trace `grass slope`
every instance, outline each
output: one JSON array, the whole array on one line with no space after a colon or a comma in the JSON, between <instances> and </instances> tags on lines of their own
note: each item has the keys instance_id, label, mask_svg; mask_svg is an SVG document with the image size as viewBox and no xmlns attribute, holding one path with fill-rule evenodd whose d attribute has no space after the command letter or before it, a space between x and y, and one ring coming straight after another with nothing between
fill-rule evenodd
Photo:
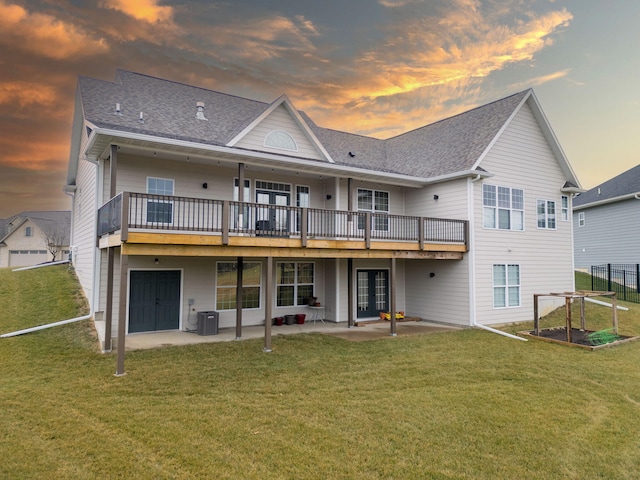
<instances>
[{"instance_id":1,"label":"grass slope","mask_svg":"<svg viewBox=\"0 0 640 480\"><path fill-rule=\"evenodd\" d=\"M523 342L476 330L353 343L320 334L274 337L272 354L263 354L261 339L126 353L127 376L114 378L115 356L99 354L90 322L79 323L0 340L0 478L91 479L95 478L338 479L582 479L587 478L636 479L640 460L640 393L639 342L593 352L535 341ZM73 274L64 266L23 272L0 271L0 333L85 314ZM639 305L624 304L632 309L619 315L625 333L640 333ZM609 319L609 309L588 305L588 315Z\"/></svg>"}]
</instances>

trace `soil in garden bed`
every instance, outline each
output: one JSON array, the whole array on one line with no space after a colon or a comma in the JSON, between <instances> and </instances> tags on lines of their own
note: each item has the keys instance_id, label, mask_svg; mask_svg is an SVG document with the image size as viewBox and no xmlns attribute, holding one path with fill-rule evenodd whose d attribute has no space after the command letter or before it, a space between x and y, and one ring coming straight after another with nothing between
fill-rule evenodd
<instances>
[{"instance_id":1,"label":"soil in garden bed","mask_svg":"<svg viewBox=\"0 0 640 480\"><path fill-rule=\"evenodd\" d=\"M634 337L610 334L598 335L595 331L572 328L571 331L571 344L590 346L595 346L617 342L623 340L629 339ZM557 327L555 328L543 329L539 330L539 335L535 335L534 331L527 332L532 336L538 336L543 338L567 343L567 332L566 327ZM595 333L596 333L595 337L591 335Z\"/></svg>"}]
</instances>

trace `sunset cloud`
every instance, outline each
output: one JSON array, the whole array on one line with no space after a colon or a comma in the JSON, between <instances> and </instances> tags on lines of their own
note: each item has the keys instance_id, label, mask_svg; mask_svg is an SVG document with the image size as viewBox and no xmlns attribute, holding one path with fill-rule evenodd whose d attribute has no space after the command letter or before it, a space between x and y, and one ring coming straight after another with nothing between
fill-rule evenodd
<instances>
[{"instance_id":1,"label":"sunset cloud","mask_svg":"<svg viewBox=\"0 0 640 480\"><path fill-rule=\"evenodd\" d=\"M57 92L52 86L40 84L32 82L8 82L4 83L0 83L0 105L12 105L23 108L37 105L52 106L58 101Z\"/></svg>"},{"instance_id":2,"label":"sunset cloud","mask_svg":"<svg viewBox=\"0 0 640 480\"><path fill-rule=\"evenodd\" d=\"M27 51L45 57L56 59L65 59L72 56L78 57L85 57L108 51L108 46L104 39L94 37L73 24L62 21L48 14L30 12L21 6L0 0L0 43L6 47L20 51Z\"/></svg>"},{"instance_id":3,"label":"sunset cloud","mask_svg":"<svg viewBox=\"0 0 640 480\"><path fill-rule=\"evenodd\" d=\"M166 22L171 20L173 16L173 8L169 6L159 6L157 0L104 0L99 5L105 8L108 8L119 11L133 18L150 23Z\"/></svg>"}]
</instances>

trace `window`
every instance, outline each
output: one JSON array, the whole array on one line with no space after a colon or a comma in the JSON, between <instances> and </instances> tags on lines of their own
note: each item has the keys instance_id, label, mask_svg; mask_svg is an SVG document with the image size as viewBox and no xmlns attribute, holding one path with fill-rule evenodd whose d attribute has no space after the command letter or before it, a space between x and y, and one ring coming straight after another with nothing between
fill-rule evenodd
<instances>
[{"instance_id":1,"label":"window","mask_svg":"<svg viewBox=\"0 0 640 480\"><path fill-rule=\"evenodd\" d=\"M307 299L313 295L314 291L314 262L278 262L276 274L277 294L277 306L294 306L307 305Z\"/></svg>"},{"instance_id":2,"label":"window","mask_svg":"<svg viewBox=\"0 0 640 480\"><path fill-rule=\"evenodd\" d=\"M28 237L32 237L33 233L32 231L32 227L28 226L25 229L25 236Z\"/></svg>"},{"instance_id":3,"label":"window","mask_svg":"<svg viewBox=\"0 0 640 480\"><path fill-rule=\"evenodd\" d=\"M583 227L585 224L585 212L579 212L578 217L578 223L579 227Z\"/></svg>"},{"instance_id":4,"label":"window","mask_svg":"<svg viewBox=\"0 0 640 480\"><path fill-rule=\"evenodd\" d=\"M302 208L308 208L310 205L310 188L307 186L296 186L296 206ZM296 216L296 230L299 231L301 230L301 212L298 212Z\"/></svg>"},{"instance_id":5,"label":"window","mask_svg":"<svg viewBox=\"0 0 640 480\"><path fill-rule=\"evenodd\" d=\"M556 227L555 201L537 200L537 224L538 228L547 229L555 229Z\"/></svg>"},{"instance_id":6,"label":"window","mask_svg":"<svg viewBox=\"0 0 640 480\"><path fill-rule=\"evenodd\" d=\"M292 136L288 133L280 130L276 130L269 133L265 138L264 142L264 146L280 149L288 150L297 152L298 148L296 143Z\"/></svg>"},{"instance_id":7,"label":"window","mask_svg":"<svg viewBox=\"0 0 640 480\"><path fill-rule=\"evenodd\" d=\"M483 202L484 228L524 231L524 195L523 190L505 187L483 184Z\"/></svg>"},{"instance_id":8,"label":"window","mask_svg":"<svg viewBox=\"0 0 640 480\"><path fill-rule=\"evenodd\" d=\"M494 308L499 308L516 307L520 306L520 269L519 265L513 264L493 264L493 298Z\"/></svg>"},{"instance_id":9,"label":"window","mask_svg":"<svg viewBox=\"0 0 640 480\"><path fill-rule=\"evenodd\" d=\"M358 189L358 211L365 212L370 212L376 214L372 216L372 230L387 231L389 227L388 225L389 201L389 193L384 191L378 191L366 189ZM365 215L358 215L358 229L365 229Z\"/></svg>"},{"instance_id":10,"label":"window","mask_svg":"<svg viewBox=\"0 0 640 480\"><path fill-rule=\"evenodd\" d=\"M173 211L173 203L167 198L160 198L158 199L149 199L147 202L147 222L152 223L161 223L168 224L172 223ZM147 193L166 197L173 196L174 192L174 180L150 177L147 177Z\"/></svg>"},{"instance_id":11,"label":"window","mask_svg":"<svg viewBox=\"0 0 640 480\"><path fill-rule=\"evenodd\" d=\"M562 221L568 221L569 219L569 197L564 195L562 196L561 197L561 217Z\"/></svg>"},{"instance_id":12,"label":"window","mask_svg":"<svg viewBox=\"0 0 640 480\"><path fill-rule=\"evenodd\" d=\"M236 310L236 303L237 271L238 269L237 262L218 262L216 269L216 310ZM261 262L243 262L243 277L242 284L243 302L242 309L260 308L261 273Z\"/></svg>"},{"instance_id":13,"label":"window","mask_svg":"<svg viewBox=\"0 0 640 480\"><path fill-rule=\"evenodd\" d=\"M233 206L231 210L232 220L231 225L235 228L249 229L250 215L249 205L242 207L242 216L240 213L240 206ZM246 179L244 181L243 202L251 202L251 197L250 180ZM239 200L239 178L234 178L233 201L238 202Z\"/></svg>"}]
</instances>

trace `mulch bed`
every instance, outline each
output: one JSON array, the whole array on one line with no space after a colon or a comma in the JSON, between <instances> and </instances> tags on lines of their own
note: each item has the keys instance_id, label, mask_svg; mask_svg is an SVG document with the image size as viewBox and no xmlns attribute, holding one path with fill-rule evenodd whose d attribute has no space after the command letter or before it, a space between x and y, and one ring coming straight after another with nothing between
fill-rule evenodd
<instances>
[{"instance_id":1,"label":"mulch bed","mask_svg":"<svg viewBox=\"0 0 640 480\"><path fill-rule=\"evenodd\" d=\"M535 335L534 331L518 332L522 335L552 342L594 350L594 349L616 345L637 339L640 337L635 337L619 335L597 335L599 332L588 330L582 330L574 328L571 329L571 342L567 342L567 332L566 327L553 327L555 328L539 329L539 335ZM591 334L596 334L595 338Z\"/></svg>"}]
</instances>

